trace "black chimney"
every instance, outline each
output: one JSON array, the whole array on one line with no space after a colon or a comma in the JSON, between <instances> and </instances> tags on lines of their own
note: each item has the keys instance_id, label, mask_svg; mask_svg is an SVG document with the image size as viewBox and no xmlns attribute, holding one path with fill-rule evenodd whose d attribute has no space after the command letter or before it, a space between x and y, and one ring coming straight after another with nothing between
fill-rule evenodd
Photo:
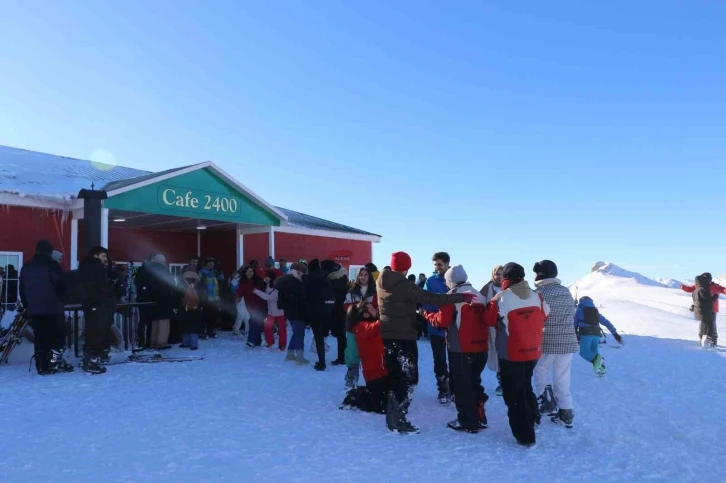
<instances>
[{"instance_id":1,"label":"black chimney","mask_svg":"<svg viewBox=\"0 0 726 483\"><path fill-rule=\"evenodd\" d=\"M78 199L84 199L84 212L83 225L84 243L80 258L81 259L94 247L101 245L102 238L101 234L102 224L102 201L108 198L106 191L100 190L95 190L92 183L91 190L83 189L79 190Z\"/></svg>"}]
</instances>

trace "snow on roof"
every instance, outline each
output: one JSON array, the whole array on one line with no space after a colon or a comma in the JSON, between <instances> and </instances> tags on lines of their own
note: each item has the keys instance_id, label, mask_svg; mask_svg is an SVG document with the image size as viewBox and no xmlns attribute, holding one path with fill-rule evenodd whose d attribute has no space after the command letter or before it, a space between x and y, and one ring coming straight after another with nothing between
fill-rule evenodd
<instances>
[{"instance_id":1,"label":"snow on roof","mask_svg":"<svg viewBox=\"0 0 726 483\"><path fill-rule=\"evenodd\" d=\"M159 172L154 172L42 153L4 146L0 146L0 193L9 193L43 199L57 199L68 200L75 199L80 189L90 188L92 181L97 188L102 188L108 191L119 189L129 185L187 168L181 167ZM302 228L333 231L360 235L381 236L372 233L291 210L275 207L288 217L290 226Z\"/></svg>"},{"instance_id":2,"label":"snow on roof","mask_svg":"<svg viewBox=\"0 0 726 483\"><path fill-rule=\"evenodd\" d=\"M35 152L11 147L0 146L0 193L9 193L42 198L53 198L67 200L74 199L82 188L90 189L92 181L98 189L108 183L146 175L151 172L84 160Z\"/></svg>"}]
</instances>

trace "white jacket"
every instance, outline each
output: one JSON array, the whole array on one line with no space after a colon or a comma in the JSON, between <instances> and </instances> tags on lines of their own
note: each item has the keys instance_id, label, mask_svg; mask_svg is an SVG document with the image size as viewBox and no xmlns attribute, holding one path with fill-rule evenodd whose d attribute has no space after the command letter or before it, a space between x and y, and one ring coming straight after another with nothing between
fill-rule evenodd
<instances>
[{"instance_id":1,"label":"white jacket","mask_svg":"<svg viewBox=\"0 0 726 483\"><path fill-rule=\"evenodd\" d=\"M279 291L274 287L272 288L268 288L265 292L255 289L254 293L262 299L267 301L268 309L268 315L277 317L278 316L284 316L284 311L277 306Z\"/></svg>"}]
</instances>

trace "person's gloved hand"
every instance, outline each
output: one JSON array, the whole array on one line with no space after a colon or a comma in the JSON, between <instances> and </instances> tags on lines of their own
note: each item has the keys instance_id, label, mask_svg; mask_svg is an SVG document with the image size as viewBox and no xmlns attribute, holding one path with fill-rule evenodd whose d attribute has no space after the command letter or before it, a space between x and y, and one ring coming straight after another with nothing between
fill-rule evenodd
<instances>
[{"instance_id":1,"label":"person's gloved hand","mask_svg":"<svg viewBox=\"0 0 726 483\"><path fill-rule=\"evenodd\" d=\"M618 343L622 344L622 337L618 334L617 333L613 335L613 336Z\"/></svg>"},{"instance_id":2,"label":"person's gloved hand","mask_svg":"<svg viewBox=\"0 0 726 483\"><path fill-rule=\"evenodd\" d=\"M471 304L476 297L476 295L472 293L463 293L464 301L464 303Z\"/></svg>"}]
</instances>

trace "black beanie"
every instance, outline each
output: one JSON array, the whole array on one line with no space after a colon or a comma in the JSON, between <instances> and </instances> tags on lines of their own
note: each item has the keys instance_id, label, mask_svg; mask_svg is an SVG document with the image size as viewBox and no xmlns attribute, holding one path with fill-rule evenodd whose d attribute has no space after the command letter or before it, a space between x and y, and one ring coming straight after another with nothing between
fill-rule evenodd
<instances>
[{"instance_id":1,"label":"black beanie","mask_svg":"<svg viewBox=\"0 0 726 483\"><path fill-rule=\"evenodd\" d=\"M48 255L46 256L51 256L53 251L53 247L51 243L46 240L41 240L37 243L35 252L39 254Z\"/></svg>"},{"instance_id":2,"label":"black beanie","mask_svg":"<svg viewBox=\"0 0 726 483\"><path fill-rule=\"evenodd\" d=\"M322 269L328 272L333 272L335 269L336 264L333 260L327 259L322 261L320 265Z\"/></svg>"},{"instance_id":3,"label":"black beanie","mask_svg":"<svg viewBox=\"0 0 726 483\"><path fill-rule=\"evenodd\" d=\"M536 281L553 278L557 277L558 273L557 267L555 263L549 260L543 260L538 262L534 264L533 270L536 275L535 280Z\"/></svg>"},{"instance_id":4,"label":"black beanie","mask_svg":"<svg viewBox=\"0 0 726 483\"><path fill-rule=\"evenodd\" d=\"M512 281L519 282L525 278L525 272L524 268L520 265L514 262L510 262L503 266L502 270L502 274L503 278Z\"/></svg>"}]
</instances>

